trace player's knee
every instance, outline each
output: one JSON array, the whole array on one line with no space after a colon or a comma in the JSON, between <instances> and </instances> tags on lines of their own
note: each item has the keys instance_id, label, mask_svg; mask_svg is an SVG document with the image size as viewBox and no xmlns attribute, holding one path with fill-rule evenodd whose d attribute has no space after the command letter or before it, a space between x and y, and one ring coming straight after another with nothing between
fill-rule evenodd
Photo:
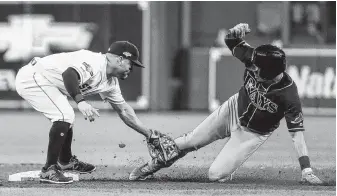
<instances>
[{"instance_id":1,"label":"player's knee","mask_svg":"<svg viewBox=\"0 0 337 196\"><path fill-rule=\"evenodd\" d=\"M67 132L70 128L71 124L67 122L61 121L56 121L54 122L53 123L53 128L57 130L62 130L62 132Z\"/></svg>"}]
</instances>

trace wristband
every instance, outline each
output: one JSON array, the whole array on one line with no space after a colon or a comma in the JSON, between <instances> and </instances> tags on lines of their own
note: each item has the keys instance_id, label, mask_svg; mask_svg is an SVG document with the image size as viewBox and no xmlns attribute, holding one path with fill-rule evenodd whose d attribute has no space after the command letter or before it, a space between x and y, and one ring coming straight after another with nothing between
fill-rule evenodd
<instances>
[{"instance_id":1,"label":"wristband","mask_svg":"<svg viewBox=\"0 0 337 196\"><path fill-rule=\"evenodd\" d=\"M301 169L302 170L306 168L310 168L310 161L308 156L301 156L299 159L299 161Z\"/></svg>"},{"instance_id":2,"label":"wristband","mask_svg":"<svg viewBox=\"0 0 337 196\"><path fill-rule=\"evenodd\" d=\"M82 94L77 94L74 98L74 99L77 104L85 100L84 99L84 98Z\"/></svg>"}]
</instances>

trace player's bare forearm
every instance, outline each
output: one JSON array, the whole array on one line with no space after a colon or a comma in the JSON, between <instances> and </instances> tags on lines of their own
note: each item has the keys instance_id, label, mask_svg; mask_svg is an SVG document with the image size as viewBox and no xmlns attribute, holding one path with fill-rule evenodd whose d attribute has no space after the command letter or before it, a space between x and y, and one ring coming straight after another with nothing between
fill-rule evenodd
<instances>
[{"instance_id":1,"label":"player's bare forearm","mask_svg":"<svg viewBox=\"0 0 337 196\"><path fill-rule=\"evenodd\" d=\"M298 131L296 132L290 132L295 149L297 153L298 157L307 156L308 156L308 152L306 143L304 137L303 131Z\"/></svg>"},{"instance_id":2,"label":"player's bare forearm","mask_svg":"<svg viewBox=\"0 0 337 196\"><path fill-rule=\"evenodd\" d=\"M130 105L126 103L120 104L115 104L111 103L111 105L116 111L125 124L139 133L143 135L147 138L149 138L151 134L151 131L143 125L136 115L133 109Z\"/></svg>"},{"instance_id":3,"label":"player's bare forearm","mask_svg":"<svg viewBox=\"0 0 337 196\"><path fill-rule=\"evenodd\" d=\"M298 156L299 163L301 167L301 171L302 170L306 168L310 168L310 159L309 159L307 146L304 138L304 134L303 131L299 131L295 132L290 132L294 146Z\"/></svg>"}]
</instances>

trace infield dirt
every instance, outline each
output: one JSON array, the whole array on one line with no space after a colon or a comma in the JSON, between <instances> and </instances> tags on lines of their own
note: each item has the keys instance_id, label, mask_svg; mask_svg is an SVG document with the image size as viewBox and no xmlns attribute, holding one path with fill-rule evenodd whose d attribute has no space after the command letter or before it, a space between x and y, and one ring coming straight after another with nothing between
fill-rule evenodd
<instances>
[{"instance_id":1,"label":"infield dirt","mask_svg":"<svg viewBox=\"0 0 337 196\"><path fill-rule=\"evenodd\" d=\"M127 180L128 175L134 167L146 162L149 157L144 138L124 125L115 113L102 113L100 118L93 123L88 123L78 112L74 129L73 153L81 160L98 165L97 171L90 175L82 175L79 182L69 185L52 185L33 182L11 183L7 181L9 174L24 171L40 169L45 160L50 122L41 115L35 112L12 112L0 114L1 131L0 144L0 195L154 195L255 195L335 195L336 175L336 124L335 117L305 117L306 137L313 169L317 175L326 181L326 186L309 186L299 184L300 176L299 166L290 136L283 120L280 127L256 153L235 173L233 181L222 183L210 183L207 179L208 168L222 147L221 140L204 148L189 154L171 167L160 171L150 180L139 182L131 182ZM148 126L156 129L175 137L192 130L209 114L206 113L138 113L139 118ZM120 142L126 144L124 148L119 147Z\"/></svg>"}]
</instances>

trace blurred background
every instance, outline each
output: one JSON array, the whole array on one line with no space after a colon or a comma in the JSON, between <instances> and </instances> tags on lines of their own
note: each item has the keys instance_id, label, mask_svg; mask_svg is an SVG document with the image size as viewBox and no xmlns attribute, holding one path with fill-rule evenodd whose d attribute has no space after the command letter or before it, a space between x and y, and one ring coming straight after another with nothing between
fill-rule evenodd
<instances>
[{"instance_id":1,"label":"blurred background","mask_svg":"<svg viewBox=\"0 0 337 196\"><path fill-rule=\"evenodd\" d=\"M271 43L283 47L287 55L288 72L296 81L305 114L327 114L335 115L336 101L336 2L318 2L314 1L306 2L214 2L208 1L194 2L120 2L109 2L1 2L0 10L0 108L14 110L31 108L18 95L15 90L15 78L17 70L36 56L45 56L49 54L86 48L93 51L105 53L111 42L118 40L127 40L138 46L145 69L136 69L128 80L120 81L121 89L126 100L137 110L152 111L165 111L178 110L211 111L237 91L242 84L243 65L232 56L224 44L224 37L228 29L241 22L248 23L253 31L246 37L247 42L256 47L260 44ZM97 95L89 98L93 105L101 109L109 109L109 105L102 102Z\"/></svg>"}]
</instances>

